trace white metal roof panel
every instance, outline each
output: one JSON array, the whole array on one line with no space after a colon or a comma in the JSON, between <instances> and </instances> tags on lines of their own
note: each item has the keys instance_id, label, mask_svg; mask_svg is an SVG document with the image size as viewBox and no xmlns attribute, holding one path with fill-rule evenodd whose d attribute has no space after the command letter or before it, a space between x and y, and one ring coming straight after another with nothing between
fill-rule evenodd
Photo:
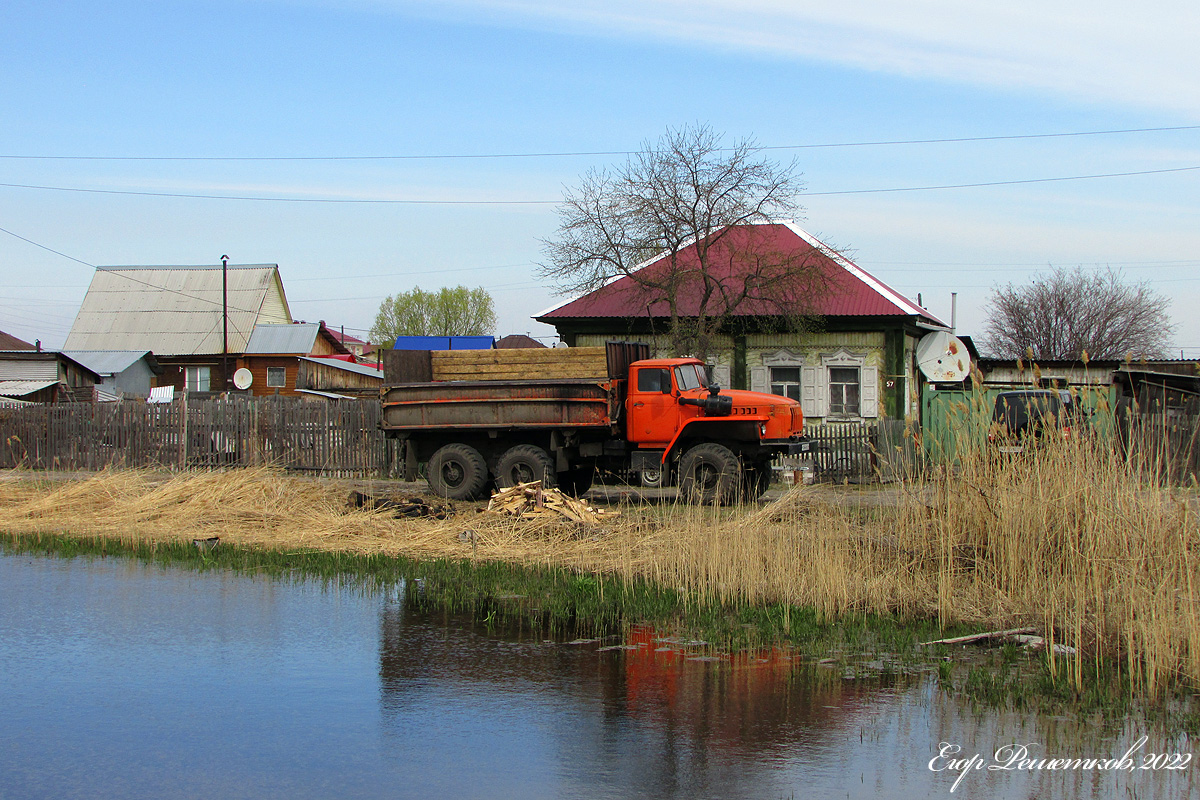
<instances>
[{"instance_id":1,"label":"white metal roof panel","mask_svg":"<svg viewBox=\"0 0 1200 800\"><path fill-rule=\"evenodd\" d=\"M0 381L56 381L60 378L58 361L52 358L42 359L24 359L16 358L6 359L0 356Z\"/></svg>"},{"instance_id":2,"label":"white metal roof panel","mask_svg":"<svg viewBox=\"0 0 1200 800\"><path fill-rule=\"evenodd\" d=\"M366 376L378 378L382 380L384 376L384 371L364 365L350 363L339 359L323 358L301 358L303 360L325 365L333 368L355 373Z\"/></svg>"},{"instance_id":3,"label":"white metal roof panel","mask_svg":"<svg viewBox=\"0 0 1200 800\"><path fill-rule=\"evenodd\" d=\"M67 339L65 350L149 350L161 355L215 354L222 352L223 318L221 266L211 267L98 267ZM277 265L229 265L228 274L228 352L242 353L256 323L291 323Z\"/></svg>"},{"instance_id":4,"label":"white metal roof panel","mask_svg":"<svg viewBox=\"0 0 1200 800\"><path fill-rule=\"evenodd\" d=\"M58 383L57 380L40 381L28 380L0 380L0 396L5 396L19 398L42 390Z\"/></svg>"},{"instance_id":5,"label":"white metal roof panel","mask_svg":"<svg viewBox=\"0 0 1200 800\"><path fill-rule=\"evenodd\" d=\"M304 323L302 324L260 324L255 326L244 351L247 354L308 354L313 352L320 327L319 323Z\"/></svg>"}]
</instances>

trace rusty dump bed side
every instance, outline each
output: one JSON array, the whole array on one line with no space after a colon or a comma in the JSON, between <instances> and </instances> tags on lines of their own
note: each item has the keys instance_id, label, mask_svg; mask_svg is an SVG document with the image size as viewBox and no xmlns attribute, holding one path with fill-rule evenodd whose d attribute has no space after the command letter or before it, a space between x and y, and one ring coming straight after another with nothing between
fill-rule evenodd
<instances>
[{"instance_id":1,"label":"rusty dump bed side","mask_svg":"<svg viewBox=\"0 0 1200 800\"><path fill-rule=\"evenodd\" d=\"M567 379L536 381L450 381L408 384L386 387L383 393L383 429L394 431L453 428L460 429L609 427L612 422L615 402L610 382L594 380Z\"/></svg>"}]
</instances>

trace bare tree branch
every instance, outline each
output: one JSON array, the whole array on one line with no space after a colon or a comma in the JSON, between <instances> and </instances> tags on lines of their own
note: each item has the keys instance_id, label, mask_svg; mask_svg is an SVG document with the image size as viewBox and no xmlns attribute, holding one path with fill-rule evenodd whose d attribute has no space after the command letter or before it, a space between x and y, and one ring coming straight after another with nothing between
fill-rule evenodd
<instances>
[{"instance_id":1,"label":"bare tree branch","mask_svg":"<svg viewBox=\"0 0 1200 800\"><path fill-rule=\"evenodd\" d=\"M795 217L800 210L796 199L802 187L795 161L785 165L758 159L757 144L746 139L724 149L722 138L705 125L669 129L657 142L647 142L619 168L586 172L577 187L565 190L556 238L543 242L546 259L539 274L556 284L560 294L588 294L616 278L627 277L651 295L650 305L665 304L672 347L676 353L706 354L713 335L729 325L746 303L768 304L784 318L801 321L813 306L812 298L827 280L816 259L826 254L769 253L762 242L753 242L731 253L726 238L734 228ZM665 256L666 269L642 270L649 261ZM684 296L700 305L685 315L680 302ZM681 251L694 245L694 253L681 258Z\"/></svg>"}]
</instances>

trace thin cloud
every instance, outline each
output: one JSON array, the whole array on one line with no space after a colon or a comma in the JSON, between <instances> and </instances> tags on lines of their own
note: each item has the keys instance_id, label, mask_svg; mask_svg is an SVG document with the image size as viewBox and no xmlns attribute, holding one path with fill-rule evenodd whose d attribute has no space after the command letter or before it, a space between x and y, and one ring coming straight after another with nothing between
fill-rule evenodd
<instances>
[{"instance_id":1,"label":"thin cloud","mask_svg":"<svg viewBox=\"0 0 1200 800\"><path fill-rule=\"evenodd\" d=\"M959 0L916 0L899 4L885 0L798 3L790 0L585 0L571 3L543 0L328 0L342 6L351 5L475 23L637 39L661 40L775 57L838 64L864 70L1007 89L1032 90L1083 100L1178 112L1200 119L1200 48L1194 47L1194 32L1200 28L1200 5L1174 0L1137 4L1112 0L1066 1L1011 0L1001 4L963 3Z\"/></svg>"}]
</instances>

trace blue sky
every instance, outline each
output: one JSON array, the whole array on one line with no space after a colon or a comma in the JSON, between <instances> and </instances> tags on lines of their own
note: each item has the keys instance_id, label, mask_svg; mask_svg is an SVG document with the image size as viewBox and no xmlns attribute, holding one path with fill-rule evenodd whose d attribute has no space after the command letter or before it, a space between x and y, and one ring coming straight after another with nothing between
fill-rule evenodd
<instances>
[{"instance_id":1,"label":"blue sky","mask_svg":"<svg viewBox=\"0 0 1200 800\"><path fill-rule=\"evenodd\" d=\"M383 296L415 286L484 285L497 299L501 333L551 334L529 316L561 300L534 277L542 240L555 234L554 201L589 168L622 161L619 155L361 160L350 156L464 156L628 151L678 125L699 123L773 147L1200 125L1200 51L1189 39L1200 26L1200 8L1185 3L1011 2L993 10L942 0L898 4L705 0L701 2L608 2L335 0L240 2L51 2L4 3L0 15L0 226L0 278L0 330L60 347L96 265L157 264L278 263L295 317L325 320L362 336ZM1200 358L1200 234L1196 194L1200 171L960 189L853 194L840 192L1200 167L1200 129L997 141L772 150L781 161L796 157L806 182L804 227L849 253L864 268L947 319L957 290L959 332L981 334L988 292L996 283L1023 282L1050 266L1114 267L1174 298L1175 350ZM288 198L289 202L153 196L112 192ZM422 202L325 204L330 199ZM194 160L254 157L328 160Z\"/></svg>"}]
</instances>

